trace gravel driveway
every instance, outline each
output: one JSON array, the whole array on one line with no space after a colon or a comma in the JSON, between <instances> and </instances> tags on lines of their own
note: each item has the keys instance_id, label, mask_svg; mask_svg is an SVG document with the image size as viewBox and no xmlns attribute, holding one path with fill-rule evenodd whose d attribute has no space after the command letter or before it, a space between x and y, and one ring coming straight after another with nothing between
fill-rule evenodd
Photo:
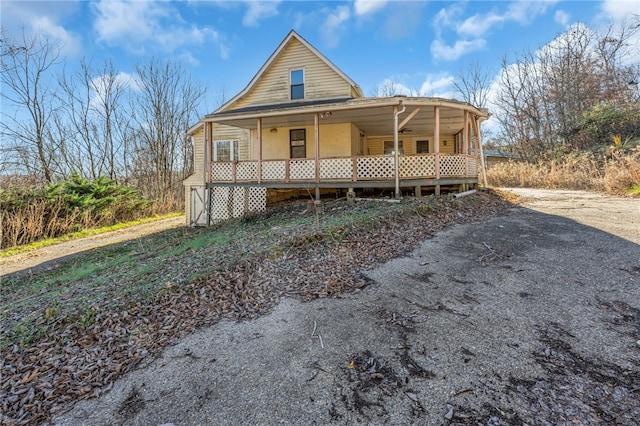
<instances>
[{"instance_id":1,"label":"gravel driveway","mask_svg":"<svg viewBox=\"0 0 640 426\"><path fill-rule=\"evenodd\" d=\"M79 402L72 411L54 419L54 424L66 425L327 424L610 424L635 425L640 417L640 203L639 199L612 198L580 192L516 190L529 200L525 205L482 223L455 226L432 237L412 253L365 272L372 283L363 290L335 299L322 299L307 303L286 299L270 314L248 323L222 322L192 334L154 360L116 382L111 391L97 399Z\"/></svg>"},{"instance_id":2,"label":"gravel driveway","mask_svg":"<svg viewBox=\"0 0 640 426\"><path fill-rule=\"evenodd\" d=\"M0 275L8 274L24 270L34 270L38 268L53 268L61 261L84 251L137 238L154 233L184 225L185 221L184 216L173 217L161 219L87 237L71 240L21 253L0 259Z\"/></svg>"}]
</instances>

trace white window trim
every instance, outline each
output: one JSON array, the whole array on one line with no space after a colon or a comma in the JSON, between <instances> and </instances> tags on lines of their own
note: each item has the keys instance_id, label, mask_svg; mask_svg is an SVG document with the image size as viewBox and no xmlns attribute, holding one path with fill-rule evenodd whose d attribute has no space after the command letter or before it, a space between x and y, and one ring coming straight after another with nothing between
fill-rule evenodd
<instances>
[{"instance_id":1,"label":"white window trim","mask_svg":"<svg viewBox=\"0 0 640 426\"><path fill-rule=\"evenodd\" d=\"M295 71L302 71L302 75L303 97L300 99L306 99L306 71L305 67L302 67L298 68L291 68L289 71L289 94L290 100L298 100L291 97L291 90L293 85L292 78L292 73Z\"/></svg>"},{"instance_id":2,"label":"white window trim","mask_svg":"<svg viewBox=\"0 0 640 426\"><path fill-rule=\"evenodd\" d=\"M238 144L238 140L216 140L213 144L213 161L218 161L218 144L221 143L228 142L230 146L230 161L238 161L238 153L236 149Z\"/></svg>"}]
</instances>

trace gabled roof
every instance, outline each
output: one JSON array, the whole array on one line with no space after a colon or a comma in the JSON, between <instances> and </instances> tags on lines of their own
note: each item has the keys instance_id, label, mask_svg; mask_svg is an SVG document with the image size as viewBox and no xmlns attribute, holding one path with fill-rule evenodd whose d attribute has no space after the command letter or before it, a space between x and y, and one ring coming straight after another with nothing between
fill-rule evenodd
<instances>
[{"instance_id":1,"label":"gabled roof","mask_svg":"<svg viewBox=\"0 0 640 426\"><path fill-rule=\"evenodd\" d=\"M361 88L350 78L336 66L326 57L296 32L292 29L277 48L271 55L245 88L239 93L216 110L214 113L223 111L251 91L281 54L292 39L295 38L347 82L355 89L359 96L363 96Z\"/></svg>"}]
</instances>

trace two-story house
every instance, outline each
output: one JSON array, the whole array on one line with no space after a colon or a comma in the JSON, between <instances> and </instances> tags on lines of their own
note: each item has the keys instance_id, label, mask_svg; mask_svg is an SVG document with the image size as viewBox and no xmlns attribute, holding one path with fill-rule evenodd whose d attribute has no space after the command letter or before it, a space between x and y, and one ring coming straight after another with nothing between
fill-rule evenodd
<instances>
[{"instance_id":1,"label":"two-story house","mask_svg":"<svg viewBox=\"0 0 640 426\"><path fill-rule=\"evenodd\" d=\"M323 190L344 189L350 195L364 188L387 188L398 197L404 192L419 196L425 188L432 188L437 195L443 185L463 189L477 185L481 147L480 122L487 118L487 112L464 102L440 98L396 96L388 97L365 97L357 84L296 32L291 31L244 89L214 112L205 116L187 132L194 140L194 173L184 181L188 225L204 225L266 208L268 192L303 191L318 200Z\"/></svg>"}]
</instances>

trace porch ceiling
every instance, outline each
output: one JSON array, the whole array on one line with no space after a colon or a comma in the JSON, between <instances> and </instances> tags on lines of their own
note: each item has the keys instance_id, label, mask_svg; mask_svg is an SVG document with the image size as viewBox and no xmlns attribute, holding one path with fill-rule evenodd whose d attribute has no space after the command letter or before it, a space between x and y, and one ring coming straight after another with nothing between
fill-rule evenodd
<instances>
[{"instance_id":1,"label":"porch ceiling","mask_svg":"<svg viewBox=\"0 0 640 426\"><path fill-rule=\"evenodd\" d=\"M249 116L238 115L226 117L224 115L215 117L213 121L223 124L250 129L255 129L257 125L257 116L262 117L262 128L295 127L314 126L314 114L318 111L320 125L350 122L356 126L364 133L369 136L393 135L393 104L382 105L368 105L346 108L342 105L327 105L326 109L309 111L279 111L275 110L267 111L262 115L254 112ZM406 105L406 109L398 118L399 124L417 108L422 108L402 129L407 135L433 135L435 124L434 110L433 105ZM464 117L463 108L455 106L440 106L440 123L441 133L453 134L463 129Z\"/></svg>"}]
</instances>

